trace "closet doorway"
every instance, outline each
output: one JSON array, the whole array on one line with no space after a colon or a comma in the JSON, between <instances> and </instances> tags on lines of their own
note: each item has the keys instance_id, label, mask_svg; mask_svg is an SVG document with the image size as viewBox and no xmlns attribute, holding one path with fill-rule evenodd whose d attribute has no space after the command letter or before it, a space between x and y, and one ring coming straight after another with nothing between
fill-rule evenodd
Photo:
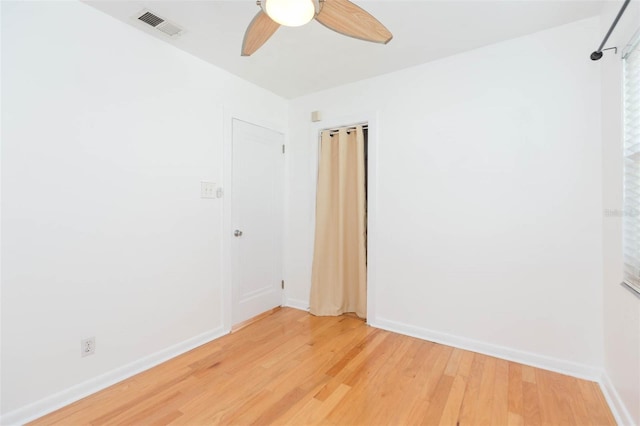
<instances>
[{"instance_id":1,"label":"closet doorway","mask_svg":"<svg viewBox=\"0 0 640 426\"><path fill-rule=\"evenodd\" d=\"M362 318L367 318L367 262L369 174L368 170L369 148L369 131L367 123L320 130L318 157L318 168L316 190L316 216L310 301L310 312L315 315L324 316L335 316L347 313L353 313Z\"/></svg>"}]
</instances>

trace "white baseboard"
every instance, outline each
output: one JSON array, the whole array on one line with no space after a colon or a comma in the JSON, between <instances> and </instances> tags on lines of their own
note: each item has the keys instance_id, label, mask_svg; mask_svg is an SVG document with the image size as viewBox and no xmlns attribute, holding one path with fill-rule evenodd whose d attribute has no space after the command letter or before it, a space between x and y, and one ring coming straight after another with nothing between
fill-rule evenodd
<instances>
[{"instance_id":1,"label":"white baseboard","mask_svg":"<svg viewBox=\"0 0 640 426\"><path fill-rule=\"evenodd\" d=\"M287 298L284 304L285 307L289 307L309 312L309 302L305 300L299 300L288 298Z\"/></svg>"},{"instance_id":2,"label":"white baseboard","mask_svg":"<svg viewBox=\"0 0 640 426\"><path fill-rule=\"evenodd\" d=\"M229 333L224 331L222 326L215 329L192 338L133 362L69 388L28 405L2 415L0 419L0 424L5 426L12 425L20 425L36 419L126 379L144 371L195 348Z\"/></svg>"},{"instance_id":3,"label":"white baseboard","mask_svg":"<svg viewBox=\"0 0 640 426\"><path fill-rule=\"evenodd\" d=\"M374 327L458 348L491 356L563 374L596 382L600 380L602 370L595 367L510 348L453 335L384 319L379 317L369 324Z\"/></svg>"},{"instance_id":4,"label":"white baseboard","mask_svg":"<svg viewBox=\"0 0 640 426\"><path fill-rule=\"evenodd\" d=\"M620 397L609 377L606 373L602 373L599 384L605 398L618 424L622 426L638 426L632 418L624 403Z\"/></svg>"}]
</instances>

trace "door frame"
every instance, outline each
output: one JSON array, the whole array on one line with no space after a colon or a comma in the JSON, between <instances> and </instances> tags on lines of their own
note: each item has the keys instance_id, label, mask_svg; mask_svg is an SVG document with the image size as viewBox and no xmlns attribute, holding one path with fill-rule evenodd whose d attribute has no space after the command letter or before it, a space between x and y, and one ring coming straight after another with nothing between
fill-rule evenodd
<instances>
[{"instance_id":1,"label":"door frame","mask_svg":"<svg viewBox=\"0 0 640 426\"><path fill-rule=\"evenodd\" d=\"M309 187L312 192L310 211L312 216L308 239L310 243L309 251L311 262L313 261L316 217L316 199L319 162L320 134L321 130L364 124L368 124L368 159L367 163L368 173L367 189L368 193L367 206L367 324L377 324L377 235L378 165L378 138L380 130L377 111L366 111L343 116L326 116L322 121L313 123L310 127L310 138L313 147L309 161Z\"/></svg>"},{"instance_id":2,"label":"door frame","mask_svg":"<svg viewBox=\"0 0 640 426\"><path fill-rule=\"evenodd\" d=\"M274 123L266 121L248 114L231 110L225 108L223 114L223 180L222 184L223 192L223 215L221 234L222 269L221 278L222 283L221 290L221 320L224 333L230 333L232 326L232 311L234 307L233 294L233 223L232 212L233 186L233 121L238 120L282 134L285 146L289 145L288 134L285 128ZM288 197L286 190L286 184L288 176L288 166L286 156L283 162L284 166L282 186L283 195L282 218L282 232L281 263L280 268L284 279L285 270L284 257L285 231ZM284 301L284 290L281 297Z\"/></svg>"}]
</instances>

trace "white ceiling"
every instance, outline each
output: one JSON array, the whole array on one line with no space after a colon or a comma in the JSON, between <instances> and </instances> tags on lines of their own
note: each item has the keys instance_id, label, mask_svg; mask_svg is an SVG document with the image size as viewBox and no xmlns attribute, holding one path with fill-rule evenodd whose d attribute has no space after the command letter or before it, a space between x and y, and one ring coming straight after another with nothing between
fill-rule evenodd
<instances>
[{"instance_id":1,"label":"white ceiling","mask_svg":"<svg viewBox=\"0 0 640 426\"><path fill-rule=\"evenodd\" d=\"M286 98L290 98L409 67L493 43L596 15L601 11L603 1L561 0L509 0L489 1L477 0L354 1L377 17L395 36L387 46L369 43L339 35L314 21L304 27L292 28L283 27L252 57L240 57L240 50L245 29L259 9L254 0L212 1L195 1L177 0L161 1L121 0L103 1L88 0L88 4L211 63ZM187 30L180 36L172 39L136 20L137 13L146 8Z\"/></svg>"}]
</instances>

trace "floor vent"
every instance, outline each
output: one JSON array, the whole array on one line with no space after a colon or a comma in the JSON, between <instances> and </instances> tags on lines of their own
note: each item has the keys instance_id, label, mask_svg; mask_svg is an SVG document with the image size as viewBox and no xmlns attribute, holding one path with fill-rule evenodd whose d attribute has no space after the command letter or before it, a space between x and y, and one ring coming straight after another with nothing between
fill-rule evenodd
<instances>
[{"instance_id":1,"label":"floor vent","mask_svg":"<svg viewBox=\"0 0 640 426\"><path fill-rule=\"evenodd\" d=\"M143 11L139 13L137 19L158 30L171 37L179 35L183 30L182 28L170 22L147 10L143 10Z\"/></svg>"}]
</instances>

